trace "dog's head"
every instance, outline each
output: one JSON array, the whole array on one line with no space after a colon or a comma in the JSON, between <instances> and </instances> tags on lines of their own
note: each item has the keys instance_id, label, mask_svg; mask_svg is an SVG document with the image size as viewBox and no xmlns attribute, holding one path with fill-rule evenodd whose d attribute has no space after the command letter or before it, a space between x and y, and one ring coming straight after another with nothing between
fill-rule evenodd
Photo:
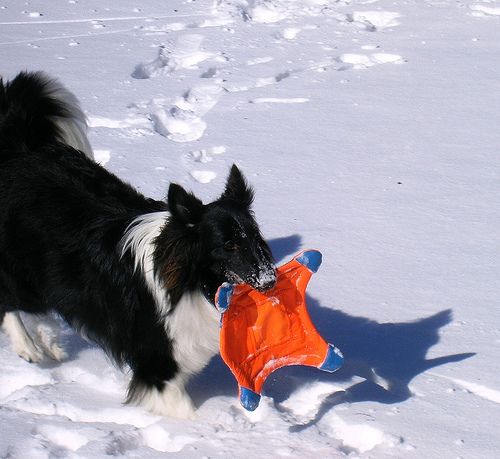
<instances>
[{"instance_id":1,"label":"dog's head","mask_svg":"<svg viewBox=\"0 0 500 459\"><path fill-rule=\"evenodd\" d=\"M228 177L225 190L219 199L204 206L201 201L178 185L171 184L168 195L168 203L171 216L166 226L165 239L171 239L169 247L164 246L165 264L171 263L162 269L167 288L173 301L180 299L179 293L175 299L175 289L186 290L201 287L206 297L213 301L218 287L224 282L235 283L246 283L258 290L264 291L273 287L276 282L276 272L271 251L261 234L251 210L253 192L238 168L233 166ZM176 260L173 264L172 254L166 251L174 251Z\"/></svg>"}]
</instances>

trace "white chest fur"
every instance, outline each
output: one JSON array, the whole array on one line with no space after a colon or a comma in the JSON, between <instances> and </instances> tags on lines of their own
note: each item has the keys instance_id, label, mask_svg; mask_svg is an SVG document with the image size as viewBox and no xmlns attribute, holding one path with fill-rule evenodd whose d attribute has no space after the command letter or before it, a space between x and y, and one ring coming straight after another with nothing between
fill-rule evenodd
<instances>
[{"instance_id":1,"label":"white chest fur","mask_svg":"<svg viewBox=\"0 0 500 459\"><path fill-rule=\"evenodd\" d=\"M182 373L189 375L196 373L202 370L213 356L219 352L219 335L220 313L213 307L200 291L189 294L185 294L177 305L172 313L166 316L165 325L169 335L173 339L174 347L174 357L178 364Z\"/></svg>"}]
</instances>

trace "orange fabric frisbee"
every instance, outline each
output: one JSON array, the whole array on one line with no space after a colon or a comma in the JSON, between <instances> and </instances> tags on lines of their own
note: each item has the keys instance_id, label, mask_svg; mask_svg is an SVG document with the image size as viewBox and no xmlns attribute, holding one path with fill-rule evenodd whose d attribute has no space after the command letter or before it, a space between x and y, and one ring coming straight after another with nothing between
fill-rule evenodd
<instances>
[{"instance_id":1,"label":"orange fabric frisbee","mask_svg":"<svg viewBox=\"0 0 500 459\"><path fill-rule=\"evenodd\" d=\"M328 372L336 371L343 364L343 356L337 348L323 339L314 327L307 311L305 290L312 274L318 270L322 260L322 254L315 250L308 250L299 254L277 270L277 283L274 288L264 293L258 292L246 284L234 285L226 283L219 288L214 302L221 313L220 349L222 358L238 380L240 401L244 408L251 411L255 410L259 404L262 387L269 374L281 367L291 365L302 365L313 366Z\"/></svg>"}]
</instances>

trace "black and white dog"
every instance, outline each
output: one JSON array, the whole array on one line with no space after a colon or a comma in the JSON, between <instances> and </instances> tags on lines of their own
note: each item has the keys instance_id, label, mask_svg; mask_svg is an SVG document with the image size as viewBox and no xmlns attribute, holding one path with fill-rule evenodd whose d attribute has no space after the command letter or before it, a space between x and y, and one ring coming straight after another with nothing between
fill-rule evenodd
<instances>
[{"instance_id":1,"label":"black and white dog","mask_svg":"<svg viewBox=\"0 0 500 459\"><path fill-rule=\"evenodd\" d=\"M40 361L42 349L50 357L61 359L66 354L55 342L35 343L25 328L18 311L39 314L54 310L78 331L96 342L122 367L132 371L126 402L142 406L156 414L192 419L197 414L184 388L188 378L201 370L218 351L219 315L213 304L215 293L221 282L246 283L261 291L274 287L276 276L270 248L262 237L251 211L253 193L236 165L231 169L224 192L219 199L206 205L179 185L170 184L167 203L147 198L93 161L90 145L85 135L85 118L75 97L57 81L43 74L23 72L10 82L0 81L0 319L17 353L29 361Z\"/></svg>"}]
</instances>

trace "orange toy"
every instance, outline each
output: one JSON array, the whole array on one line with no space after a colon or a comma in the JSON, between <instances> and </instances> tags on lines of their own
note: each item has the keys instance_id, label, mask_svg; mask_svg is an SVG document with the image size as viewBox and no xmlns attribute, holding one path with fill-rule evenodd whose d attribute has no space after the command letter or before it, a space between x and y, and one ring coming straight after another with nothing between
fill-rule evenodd
<instances>
[{"instance_id":1,"label":"orange toy","mask_svg":"<svg viewBox=\"0 0 500 459\"><path fill-rule=\"evenodd\" d=\"M334 346L326 342L318 333L311 321L307 311L305 290L312 274L318 270L322 257L320 251L308 250L299 254L277 270L277 285L272 289L264 293L258 292L246 284L237 285L223 284L218 290L215 302L221 314L220 350L222 358L232 371L238 381L240 402L246 409L252 411L256 409L260 401L260 393L264 382L270 373L279 368L290 365L308 365L330 372L336 371L342 365L343 359L341 352Z\"/></svg>"}]
</instances>

